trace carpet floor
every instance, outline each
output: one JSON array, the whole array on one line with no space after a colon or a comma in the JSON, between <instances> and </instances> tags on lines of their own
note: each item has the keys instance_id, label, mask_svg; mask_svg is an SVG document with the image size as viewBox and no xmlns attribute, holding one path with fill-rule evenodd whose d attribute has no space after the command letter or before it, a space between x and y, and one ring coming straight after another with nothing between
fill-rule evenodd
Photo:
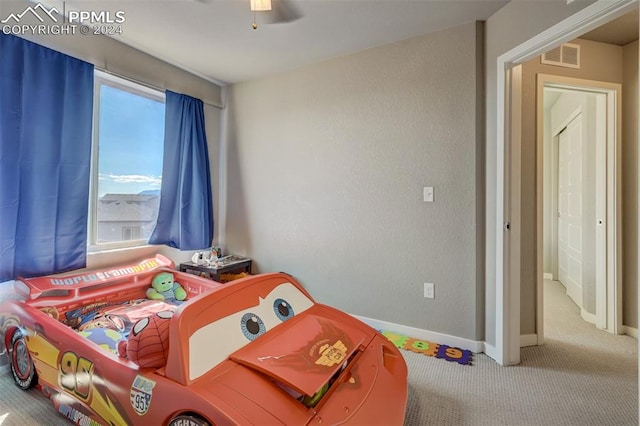
<instances>
[{"instance_id":1,"label":"carpet floor","mask_svg":"<svg viewBox=\"0 0 640 426\"><path fill-rule=\"evenodd\" d=\"M405 425L512 425L638 426L638 341L630 336L615 336L600 330L582 320L577 306L565 295L563 285L554 281L545 281L545 345L521 348L521 362L518 366L501 367L484 354L474 354L473 366L463 366L410 352L402 351L409 368L409 384L410 394Z\"/></svg>"}]
</instances>

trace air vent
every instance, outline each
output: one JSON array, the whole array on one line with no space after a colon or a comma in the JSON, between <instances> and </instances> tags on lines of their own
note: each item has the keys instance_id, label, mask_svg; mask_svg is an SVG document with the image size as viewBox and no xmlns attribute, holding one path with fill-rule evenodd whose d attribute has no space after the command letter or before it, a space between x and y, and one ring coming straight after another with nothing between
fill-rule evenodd
<instances>
[{"instance_id":1,"label":"air vent","mask_svg":"<svg viewBox=\"0 0 640 426\"><path fill-rule=\"evenodd\" d=\"M545 53L541 57L541 63L544 64L564 67L573 68L580 68L580 45L574 44L564 44Z\"/></svg>"}]
</instances>

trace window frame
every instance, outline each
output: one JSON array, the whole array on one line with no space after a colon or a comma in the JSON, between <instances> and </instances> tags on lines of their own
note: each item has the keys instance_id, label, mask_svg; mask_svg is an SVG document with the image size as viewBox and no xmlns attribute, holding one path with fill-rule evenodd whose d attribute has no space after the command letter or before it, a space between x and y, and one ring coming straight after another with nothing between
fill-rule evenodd
<instances>
[{"instance_id":1,"label":"window frame","mask_svg":"<svg viewBox=\"0 0 640 426\"><path fill-rule=\"evenodd\" d=\"M96 69L94 73L93 125L91 148L89 202L87 236L87 253L93 253L124 248L148 246L148 240L142 239L103 243L97 243L98 231L98 225L97 221L98 209L99 157L100 113L100 101L101 87L104 85L166 104L166 98L165 93L158 89L151 87Z\"/></svg>"}]
</instances>

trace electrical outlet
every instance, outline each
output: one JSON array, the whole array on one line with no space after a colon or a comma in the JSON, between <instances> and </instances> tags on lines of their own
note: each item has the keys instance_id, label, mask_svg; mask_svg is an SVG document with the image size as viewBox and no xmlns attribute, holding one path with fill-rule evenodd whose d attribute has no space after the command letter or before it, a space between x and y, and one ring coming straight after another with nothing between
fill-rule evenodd
<instances>
[{"instance_id":1,"label":"electrical outlet","mask_svg":"<svg viewBox=\"0 0 640 426\"><path fill-rule=\"evenodd\" d=\"M435 292L434 283L424 283L424 297L427 298L434 299L435 297Z\"/></svg>"}]
</instances>

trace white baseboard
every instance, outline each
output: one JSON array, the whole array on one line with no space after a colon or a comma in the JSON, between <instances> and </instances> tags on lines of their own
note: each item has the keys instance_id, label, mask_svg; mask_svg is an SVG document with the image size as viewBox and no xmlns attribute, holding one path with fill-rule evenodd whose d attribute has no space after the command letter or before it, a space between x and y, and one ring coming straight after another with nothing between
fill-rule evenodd
<instances>
[{"instance_id":1,"label":"white baseboard","mask_svg":"<svg viewBox=\"0 0 640 426\"><path fill-rule=\"evenodd\" d=\"M495 361L496 360L498 359L498 355L496 347L492 345L485 342L484 343L484 353Z\"/></svg>"},{"instance_id":2,"label":"white baseboard","mask_svg":"<svg viewBox=\"0 0 640 426\"><path fill-rule=\"evenodd\" d=\"M631 327L627 326L623 326L623 328L624 334L628 335L637 339L638 339L638 329L636 328Z\"/></svg>"},{"instance_id":3,"label":"white baseboard","mask_svg":"<svg viewBox=\"0 0 640 426\"><path fill-rule=\"evenodd\" d=\"M597 322L596 315L588 312L583 308L580 309L580 314L583 320L592 324L596 325Z\"/></svg>"},{"instance_id":4,"label":"white baseboard","mask_svg":"<svg viewBox=\"0 0 640 426\"><path fill-rule=\"evenodd\" d=\"M368 325L377 330L382 330L395 332L404 335L437 343L468 350L475 353L480 353L484 352L486 346L484 342L480 341L475 341L454 336L439 333L417 328L369 318L357 315L351 315L364 322Z\"/></svg>"},{"instance_id":5,"label":"white baseboard","mask_svg":"<svg viewBox=\"0 0 640 426\"><path fill-rule=\"evenodd\" d=\"M581 288L577 286L577 285L570 282L566 283L563 283L565 287L566 291L566 293L577 306L582 306L582 299L581 301L582 293Z\"/></svg>"},{"instance_id":6,"label":"white baseboard","mask_svg":"<svg viewBox=\"0 0 640 426\"><path fill-rule=\"evenodd\" d=\"M547 280L553 280L554 278L553 279L553 274L549 273L544 273L543 276L544 279Z\"/></svg>"},{"instance_id":7,"label":"white baseboard","mask_svg":"<svg viewBox=\"0 0 640 426\"><path fill-rule=\"evenodd\" d=\"M538 346L538 338L537 334L530 334L526 335L520 335L520 347Z\"/></svg>"}]
</instances>

